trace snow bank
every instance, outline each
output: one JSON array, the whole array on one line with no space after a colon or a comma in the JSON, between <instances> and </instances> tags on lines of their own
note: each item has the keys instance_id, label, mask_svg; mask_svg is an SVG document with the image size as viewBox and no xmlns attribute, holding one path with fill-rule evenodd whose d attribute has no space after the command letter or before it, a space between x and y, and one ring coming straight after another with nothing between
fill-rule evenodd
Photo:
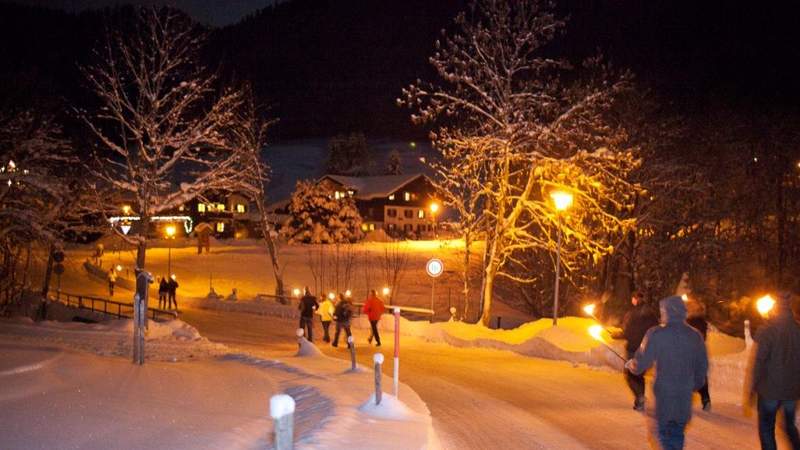
<instances>
[{"instance_id":1,"label":"snow bank","mask_svg":"<svg viewBox=\"0 0 800 450\"><path fill-rule=\"evenodd\" d=\"M296 305L288 305L282 304L273 299L258 297L254 299L239 299L236 301L229 301L216 297L208 297L193 300L193 305L198 308L204 309L254 314L296 319L300 317Z\"/></svg>"},{"instance_id":2,"label":"snow bank","mask_svg":"<svg viewBox=\"0 0 800 450\"><path fill-rule=\"evenodd\" d=\"M419 415L415 413L396 397L390 394L382 393L381 398L381 403L378 405L375 404L375 394L373 393L368 401L361 405L358 409L361 412L370 416L386 420L396 420L400 421L409 420L417 420Z\"/></svg>"}]
</instances>

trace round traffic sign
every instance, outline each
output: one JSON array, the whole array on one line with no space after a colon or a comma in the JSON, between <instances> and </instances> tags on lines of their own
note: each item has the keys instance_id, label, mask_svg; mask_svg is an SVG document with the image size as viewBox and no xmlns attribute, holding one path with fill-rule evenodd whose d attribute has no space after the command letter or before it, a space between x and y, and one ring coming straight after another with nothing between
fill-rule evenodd
<instances>
[{"instance_id":1,"label":"round traffic sign","mask_svg":"<svg viewBox=\"0 0 800 450\"><path fill-rule=\"evenodd\" d=\"M434 278L439 276L443 273L444 269L443 263L440 259L436 258L431 258L426 264L426 271L429 276Z\"/></svg>"}]
</instances>

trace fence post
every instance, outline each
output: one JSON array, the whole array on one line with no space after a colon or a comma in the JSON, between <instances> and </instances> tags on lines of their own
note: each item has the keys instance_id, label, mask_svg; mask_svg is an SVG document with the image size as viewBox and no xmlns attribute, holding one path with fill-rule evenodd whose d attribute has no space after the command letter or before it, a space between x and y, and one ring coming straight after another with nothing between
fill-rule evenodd
<instances>
[{"instance_id":1,"label":"fence post","mask_svg":"<svg viewBox=\"0 0 800 450\"><path fill-rule=\"evenodd\" d=\"M356 353L354 340L352 335L348 336L347 340L351 358L351 370L354 371L356 370Z\"/></svg>"},{"instance_id":2,"label":"fence post","mask_svg":"<svg viewBox=\"0 0 800 450\"><path fill-rule=\"evenodd\" d=\"M384 357L382 353L377 353L373 355L374 367L375 389L375 404L379 405L382 399L381 378L382 378L381 367L384 361Z\"/></svg>"},{"instance_id":3,"label":"fence post","mask_svg":"<svg viewBox=\"0 0 800 450\"><path fill-rule=\"evenodd\" d=\"M398 397L399 391L399 359L400 337L400 307L393 307L393 313L395 321L394 349L393 372L393 392L396 398Z\"/></svg>"},{"instance_id":4,"label":"fence post","mask_svg":"<svg viewBox=\"0 0 800 450\"><path fill-rule=\"evenodd\" d=\"M291 450L293 447L293 416L295 409L295 401L291 396L284 394L281 394L270 397L270 414L274 421L274 431L275 441L274 445L276 450Z\"/></svg>"}]
</instances>

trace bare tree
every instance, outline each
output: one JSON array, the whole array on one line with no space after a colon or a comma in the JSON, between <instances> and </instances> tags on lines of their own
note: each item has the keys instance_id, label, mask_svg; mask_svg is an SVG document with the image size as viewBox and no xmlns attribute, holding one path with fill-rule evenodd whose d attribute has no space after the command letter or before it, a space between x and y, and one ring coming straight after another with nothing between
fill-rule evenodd
<instances>
[{"instance_id":1,"label":"bare tree","mask_svg":"<svg viewBox=\"0 0 800 450\"><path fill-rule=\"evenodd\" d=\"M384 252L381 259L381 269L385 280L389 283L390 293L388 303L393 304L398 297L399 289L408 266L409 258L409 253L405 244L396 242L389 244L384 247Z\"/></svg>"},{"instance_id":2,"label":"bare tree","mask_svg":"<svg viewBox=\"0 0 800 450\"><path fill-rule=\"evenodd\" d=\"M555 16L553 3L535 0L480 0L473 3L469 13L459 15L456 20L458 31L443 42L437 42L437 52L429 59L443 81L439 84L418 83L407 88L400 103L419 110L411 117L418 122L436 122L440 125L431 136L436 147L454 154L444 160L465 159L470 154L472 167L455 169L485 174L484 188L474 194L483 198L483 214L488 232L482 296L483 302L482 323L490 322L494 280L498 275L519 282L530 281L528 277L504 271L505 264L517 260L518 253L537 249L556 253L556 235L564 236L563 261L567 271L588 254L595 260L613 250L606 238L608 230L624 230L632 225L615 214L629 207L626 193L633 189L624 176L639 163L635 153L624 146L624 132L609 113L617 95L629 87L628 75L616 73L598 57L589 58L576 65L567 60L544 55L543 48L565 30L565 21ZM571 192L579 205L565 217L556 214L549 200L550 193L557 189Z\"/></svg>"},{"instance_id":3,"label":"bare tree","mask_svg":"<svg viewBox=\"0 0 800 450\"><path fill-rule=\"evenodd\" d=\"M163 212L174 210L209 191L236 191L242 179L239 169L240 151L229 142L227 130L231 125L242 102L241 92L227 88L218 93L216 76L200 64L197 58L204 36L185 15L170 9L142 8L134 19L131 34L109 33L104 44L95 51L98 62L81 70L101 105L95 113L78 112L99 143L93 164L89 168L98 185L111 187L120 197L133 199L133 210L140 218L139 235L123 237L126 241L137 246L137 267L144 267L151 218ZM98 195L97 210L106 212L109 205Z\"/></svg>"}]
</instances>

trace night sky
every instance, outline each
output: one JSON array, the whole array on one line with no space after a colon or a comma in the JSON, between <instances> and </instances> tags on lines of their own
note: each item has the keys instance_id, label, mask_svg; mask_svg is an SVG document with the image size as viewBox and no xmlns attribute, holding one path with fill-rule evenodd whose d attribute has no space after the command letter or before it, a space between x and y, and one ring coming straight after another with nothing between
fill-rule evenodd
<instances>
[{"instance_id":1,"label":"night sky","mask_svg":"<svg viewBox=\"0 0 800 450\"><path fill-rule=\"evenodd\" d=\"M50 7L51 8L77 12L87 9L97 9L122 4L159 5L164 4L172 6L187 12L197 21L215 26L223 26L233 24L246 15L266 6L276 2L276 0L15 0L16 3Z\"/></svg>"}]
</instances>

